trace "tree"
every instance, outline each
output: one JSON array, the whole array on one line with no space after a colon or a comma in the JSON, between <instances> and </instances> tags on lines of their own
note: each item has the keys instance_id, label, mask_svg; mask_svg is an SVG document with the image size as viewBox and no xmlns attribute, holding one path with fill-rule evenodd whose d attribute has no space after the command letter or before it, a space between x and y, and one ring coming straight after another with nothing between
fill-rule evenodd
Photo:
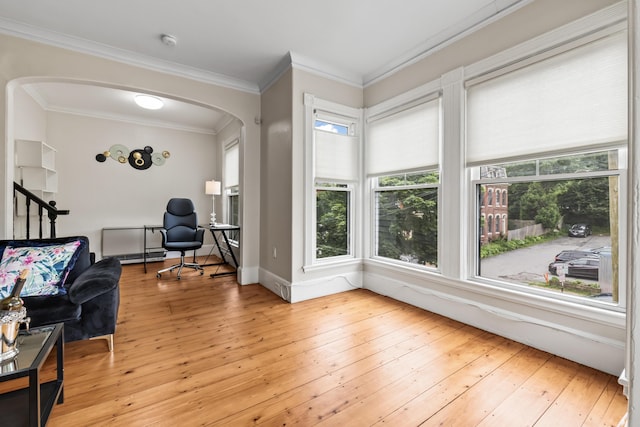
<instances>
[{"instance_id":1,"label":"tree","mask_svg":"<svg viewBox=\"0 0 640 427\"><path fill-rule=\"evenodd\" d=\"M609 227L609 179L605 177L598 178L575 180L569 181L566 190L558 195L558 203L561 207L561 212L564 217L564 221L569 224L583 222L604 227Z\"/></svg>"},{"instance_id":2,"label":"tree","mask_svg":"<svg viewBox=\"0 0 640 427\"><path fill-rule=\"evenodd\" d=\"M378 255L385 257L423 264L437 265L437 189L430 189L419 188L415 189L381 191L378 196Z\"/></svg>"},{"instance_id":3,"label":"tree","mask_svg":"<svg viewBox=\"0 0 640 427\"><path fill-rule=\"evenodd\" d=\"M349 254L349 250L348 241L349 237L348 230L348 223L349 219L348 210L348 200L349 194L347 191L317 190L317 208L316 255L318 258L322 258Z\"/></svg>"}]
</instances>

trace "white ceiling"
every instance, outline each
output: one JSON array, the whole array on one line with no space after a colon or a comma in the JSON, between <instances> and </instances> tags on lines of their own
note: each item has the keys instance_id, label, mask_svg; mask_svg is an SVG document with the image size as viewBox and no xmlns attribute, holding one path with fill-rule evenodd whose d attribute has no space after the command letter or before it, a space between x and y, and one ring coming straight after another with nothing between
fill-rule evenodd
<instances>
[{"instance_id":1,"label":"white ceiling","mask_svg":"<svg viewBox=\"0 0 640 427\"><path fill-rule=\"evenodd\" d=\"M270 84L290 62L299 67L351 84L362 87L423 57L461 36L531 1L523 0L330 0L312 2L308 0L118 0L0 0L0 32L206 81L256 93ZM92 108L95 114L127 114L127 108L85 101L87 86L73 96L61 97L55 93L62 88L52 84L32 86L32 93L39 93L40 101L63 110ZM178 44L169 47L161 42L161 34L175 35ZM104 87L102 96L115 101L127 98L122 93L106 96ZM192 122L183 126L201 128L202 122Z\"/></svg>"},{"instance_id":2,"label":"white ceiling","mask_svg":"<svg viewBox=\"0 0 640 427\"><path fill-rule=\"evenodd\" d=\"M45 110L50 111L82 115L109 120L114 120L208 134L215 134L232 121L233 117L221 111L163 97L159 97L164 103L163 109L155 110L146 110L138 107L133 98L140 93L106 87L56 82L41 82L22 86Z\"/></svg>"}]
</instances>

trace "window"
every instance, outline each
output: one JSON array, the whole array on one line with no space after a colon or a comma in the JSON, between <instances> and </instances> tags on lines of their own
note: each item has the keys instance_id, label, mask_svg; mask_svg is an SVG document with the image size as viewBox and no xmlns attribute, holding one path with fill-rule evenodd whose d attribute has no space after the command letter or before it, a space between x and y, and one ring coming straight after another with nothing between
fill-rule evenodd
<instances>
[{"instance_id":1,"label":"window","mask_svg":"<svg viewBox=\"0 0 640 427\"><path fill-rule=\"evenodd\" d=\"M305 264L324 263L355 258L355 243L356 235L354 230L356 197L360 176L359 160L360 144L358 133L359 111L325 101L317 100L307 94L304 101L309 115L311 146L307 179L312 190L313 198L308 202L312 208L307 218L310 225L308 229L311 245L306 249Z\"/></svg>"},{"instance_id":2,"label":"window","mask_svg":"<svg viewBox=\"0 0 640 427\"><path fill-rule=\"evenodd\" d=\"M376 256L394 259L410 263L437 267L438 231L438 172L419 173L387 176L377 178L378 185L375 190L376 204Z\"/></svg>"},{"instance_id":3,"label":"window","mask_svg":"<svg viewBox=\"0 0 640 427\"><path fill-rule=\"evenodd\" d=\"M240 199L239 190L239 142L236 140L225 147L224 154L224 192L226 208L226 216L225 220L228 224L235 225L239 225L239 203ZM237 231L231 231L229 234L229 239L237 243L239 237Z\"/></svg>"},{"instance_id":4,"label":"window","mask_svg":"<svg viewBox=\"0 0 640 427\"><path fill-rule=\"evenodd\" d=\"M438 268L438 234L439 188L440 184L438 166L439 160L440 98L433 98L406 105L394 110L369 117L367 147L367 173L371 182L374 218L372 255L399 262Z\"/></svg>"},{"instance_id":5,"label":"window","mask_svg":"<svg viewBox=\"0 0 640 427\"><path fill-rule=\"evenodd\" d=\"M624 246L624 234L620 229L625 179L627 135L627 63L626 32L612 28L592 35L588 39L572 41L571 47L560 47L467 83L467 133L466 164L470 168L477 199L494 188L495 206L475 204L476 236L480 243L475 258L475 278L540 294L608 308L624 307L624 290L618 284L623 282L618 265L623 262L619 248ZM588 249L590 261L556 260L561 250ZM584 224L580 232L568 232L572 224ZM496 234L484 236L485 229Z\"/></svg>"},{"instance_id":6,"label":"window","mask_svg":"<svg viewBox=\"0 0 640 427\"><path fill-rule=\"evenodd\" d=\"M351 190L347 185L319 183L316 188L316 258L319 259L349 255L351 252L350 226L351 210Z\"/></svg>"},{"instance_id":7,"label":"window","mask_svg":"<svg viewBox=\"0 0 640 427\"><path fill-rule=\"evenodd\" d=\"M503 229L504 241L496 243L496 235L489 239L483 238L481 219L478 225L480 246L477 276L488 279L496 280L592 302L618 304L620 300L618 269L620 240L619 223L620 165L625 163L625 148L597 152L563 156L526 162L506 163L495 167L505 168L505 175L498 181L493 181L491 185L509 185L508 226ZM562 251L581 249L580 256L575 259L559 259ZM500 220L506 223L506 216L494 216L495 230L499 234ZM587 227L578 227L580 234L569 231L572 224L585 224ZM480 179L475 183L477 191L481 192L486 180ZM485 207L478 205L478 218L483 218ZM559 265L566 273L564 280L557 273ZM487 215L487 228L491 230L492 216ZM539 172L527 174L526 170ZM582 264L590 264L582 269ZM588 263L584 259L594 260Z\"/></svg>"}]
</instances>

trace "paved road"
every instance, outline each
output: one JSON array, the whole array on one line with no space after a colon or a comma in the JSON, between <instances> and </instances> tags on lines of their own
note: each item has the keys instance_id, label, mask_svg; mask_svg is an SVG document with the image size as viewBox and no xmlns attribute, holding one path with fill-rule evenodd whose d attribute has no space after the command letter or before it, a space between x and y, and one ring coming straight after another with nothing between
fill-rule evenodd
<instances>
[{"instance_id":1,"label":"paved road","mask_svg":"<svg viewBox=\"0 0 640 427\"><path fill-rule=\"evenodd\" d=\"M548 270L548 264L553 261L556 254L563 250L575 249L584 250L612 245L609 236L592 236L585 238L576 238L564 237L537 245L508 252L481 260L481 276L518 282L533 280L544 281L544 275ZM582 281L589 282L588 280L581 279Z\"/></svg>"}]
</instances>

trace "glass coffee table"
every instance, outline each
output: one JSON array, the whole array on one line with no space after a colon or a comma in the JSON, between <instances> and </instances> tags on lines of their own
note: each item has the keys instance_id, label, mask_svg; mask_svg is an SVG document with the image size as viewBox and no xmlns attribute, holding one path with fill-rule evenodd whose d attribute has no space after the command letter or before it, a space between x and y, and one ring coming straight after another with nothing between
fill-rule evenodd
<instances>
[{"instance_id":1,"label":"glass coffee table","mask_svg":"<svg viewBox=\"0 0 640 427\"><path fill-rule=\"evenodd\" d=\"M33 328L28 331L20 331L17 347L19 352L13 359L2 361L0 365L0 383L28 376L28 387L8 392L0 395L0 418L2 425L13 426L45 426L55 403L63 404L63 367L64 357L63 322L55 325ZM57 379L44 383L40 383L40 370L54 347L56 348L57 369Z\"/></svg>"}]
</instances>

